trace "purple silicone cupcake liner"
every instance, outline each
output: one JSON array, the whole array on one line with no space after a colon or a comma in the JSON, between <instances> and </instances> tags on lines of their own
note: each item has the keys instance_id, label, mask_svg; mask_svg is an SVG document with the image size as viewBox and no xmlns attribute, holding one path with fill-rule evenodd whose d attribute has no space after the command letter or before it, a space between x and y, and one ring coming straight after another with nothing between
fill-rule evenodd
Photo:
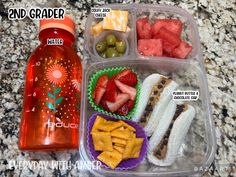
<instances>
[{"instance_id":1,"label":"purple silicone cupcake liner","mask_svg":"<svg viewBox=\"0 0 236 177\"><path fill-rule=\"evenodd\" d=\"M142 162L145 157L147 150L148 142L147 137L143 128L135 122L128 120L122 120L127 123L136 129L136 137L139 138L144 138L144 140L141 149L140 155L138 158L134 158L126 160L122 160L122 162L114 169L117 170L129 170L136 167L137 166ZM105 115L101 113L94 113L89 119L87 131L87 146L91 160L95 160L99 161L97 158L97 156L102 152L100 151L95 151L91 134L90 135L91 130L96 118L98 115L106 119L106 120L119 121L118 119ZM103 168L110 169L107 165L102 162L101 162Z\"/></svg>"}]
</instances>

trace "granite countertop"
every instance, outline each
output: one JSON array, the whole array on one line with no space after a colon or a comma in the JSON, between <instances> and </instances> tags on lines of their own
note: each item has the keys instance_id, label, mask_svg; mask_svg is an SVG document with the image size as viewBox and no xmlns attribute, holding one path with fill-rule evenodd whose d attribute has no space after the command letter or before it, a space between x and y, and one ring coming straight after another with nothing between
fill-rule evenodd
<instances>
[{"instance_id":1,"label":"granite countertop","mask_svg":"<svg viewBox=\"0 0 236 177\"><path fill-rule=\"evenodd\" d=\"M74 169L72 170L30 170L8 169L9 160L36 160L40 159L53 160L75 160L79 156L78 152L71 151L57 154L52 152L47 154L43 153L31 153L19 151L17 144L18 140L19 125L22 106L22 95L24 88L24 77L27 60L32 51L39 44L38 37L38 23L27 18L23 20L13 21L8 20L8 8L13 7L26 7L61 6L72 13L76 18L77 32L77 44L78 54L82 57L83 43L83 36L84 28L87 16L93 1L76 1L72 0L68 1L56 0L51 1L43 0L23 0L19 3L12 0L2 0L0 3L0 176L89 176L88 172ZM236 96L236 2L233 0L189 0L177 0L173 2L169 0L157 0L158 3L165 4L176 5L185 9L194 16L198 24L208 81L214 120L216 128L217 148L215 159L209 170L203 176L236 176L236 104L235 100ZM103 4L101 0L99 3Z\"/></svg>"}]
</instances>

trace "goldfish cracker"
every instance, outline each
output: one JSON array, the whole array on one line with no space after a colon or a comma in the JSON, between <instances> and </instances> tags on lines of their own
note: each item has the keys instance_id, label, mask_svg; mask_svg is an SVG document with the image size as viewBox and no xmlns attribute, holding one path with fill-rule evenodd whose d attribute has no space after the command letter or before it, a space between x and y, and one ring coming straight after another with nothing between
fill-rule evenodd
<instances>
[{"instance_id":1,"label":"goldfish cracker","mask_svg":"<svg viewBox=\"0 0 236 177\"><path fill-rule=\"evenodd\" d=\"M93 142L95 150L100 151L113 151L113 148L111 138L110 132L93 132L92 135Z\"/></svg>"},{"instance_id":2,"label":"goldfish cracker","mask_svg":"<svg viewBox=\"0 0 236 177\"><path fill-rule=\"evenodd\" d=\"M111 10L104 19L103 22L103 29L110 30L114 30L119 31L126 32L127 28L128 20L128 11L115 10Z\"/></svg>"},{"instance_id":3,"label":"goldfish cracker","mask_svg":"<svg viewBox=\"0 0 236 177\"><path fill-rule=\"evenodd\" d=\"M101 153L101 154L97 156L98 159L110 167L111 169L115 169L118 164L122 161L122 154L116 150L111 151L113 152L105 151Z\"/></svg>"}]
</instances>

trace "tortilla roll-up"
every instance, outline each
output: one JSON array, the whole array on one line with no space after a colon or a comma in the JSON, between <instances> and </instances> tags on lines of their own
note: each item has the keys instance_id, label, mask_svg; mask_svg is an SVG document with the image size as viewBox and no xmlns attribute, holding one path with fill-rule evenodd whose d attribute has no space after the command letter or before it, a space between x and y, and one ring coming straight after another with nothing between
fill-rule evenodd
<instances>
[{"instance_id":1,"label":"tortilla roll-up","mask_svg":"<svg viewBox=\"0 0 236 177\"><path fill-rule=\"evenodd\" d=\"M149 142L148 160L152 163L159 166L168 166L172 164L175 160L177 156L180 147L183 142L186 135L193 119L195 115L195 110L192 106L185 104L178 104L178 105L172 100L171 100L168 105L166 110L158 124L156 129L151 138Z\"/></svg>"},{"instance_id":2,"label":"tortilla roll-up","mask_svg":"<svg viewBox=\"0 0 236 177\"><path fill-rule=\"evenodd\" d=\"M142 84L140 96L140 100L137 107L137 110L132 120L138 122L145 130L148 136L151 136L154 131L168 104L172 97L172 91L174 91L178 86L178 84L172 80L162 75L158 74L152 74L145 79Z\"/></svg>"}]
</instances>

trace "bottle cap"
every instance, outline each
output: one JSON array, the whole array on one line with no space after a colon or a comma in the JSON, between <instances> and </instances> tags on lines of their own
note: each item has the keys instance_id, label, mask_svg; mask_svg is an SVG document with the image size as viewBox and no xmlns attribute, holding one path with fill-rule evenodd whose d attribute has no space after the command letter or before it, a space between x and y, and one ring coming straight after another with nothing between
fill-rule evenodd
<instances>
[{"instance_id":1,"label":"bottle cap","mask_svg":"<svg viewBox=\"0 0 236 177\"><path fill-rule=\"evenodd\" d=\"M48 28L58 28L63 29L69 32L75 36L75 22L68 16L64 16L64 19L46 19L40 20L40 31L41 31Z\"/></svg>"}]
</instances>

